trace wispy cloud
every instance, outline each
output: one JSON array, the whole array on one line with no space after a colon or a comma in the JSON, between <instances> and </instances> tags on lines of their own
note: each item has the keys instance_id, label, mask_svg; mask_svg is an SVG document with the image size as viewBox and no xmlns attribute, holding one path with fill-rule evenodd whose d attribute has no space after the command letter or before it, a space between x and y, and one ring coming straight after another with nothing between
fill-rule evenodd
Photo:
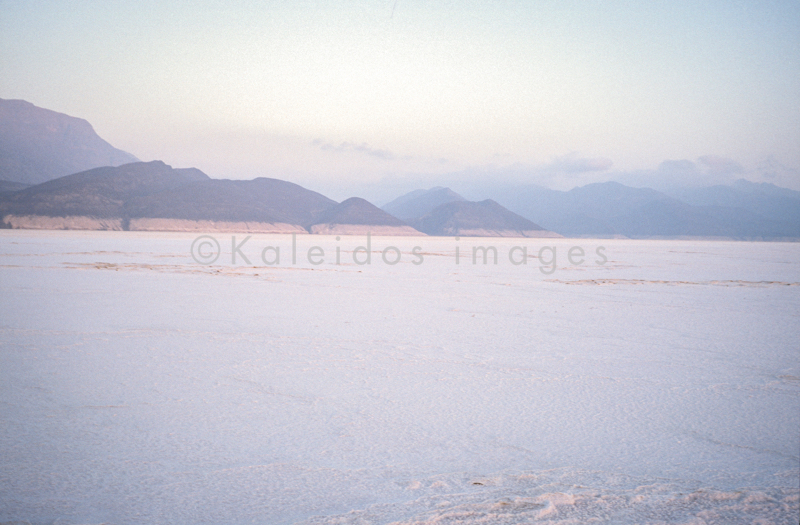
<instances>
[{"instance_id":1,"label":"wispy cloud","mask_svg":"<svg viewBox=\"0 0 800 525\"><path fill-rule=\"evenodd\" d=\"M656 171L663 174L684 173L696 173L698 170L697 165L693 162L687 159L681 159L679 160L665 160L660 163Z\"/></svg>"},{"instance_id":2,"label":"wispy cloud","mask_svg":"<svg viewBox=\"0 0 800 525\"><path fill-rule=\"evenodd\" d=\"M650 187L661 190L667 190L680 187L695 187L719 184L726 184L747 173L743 166L734 160L716 155L705 155L699 157L694 161L687 159L666 160L660 163L655 170L645 170L616 174L614 178L620 182L634 186L645 187Z\"/></svg>"},{"instance_id":3,"label":"wispy cloud","mask_svg":"<svg viewBox=\"0 0 800 525\"><path fill-rule=\"evenodd\" d=\"M744 169L741 164L731 159L726 158L714 155L706 155L698 158L699 163L705 166L709 172L716 174L723 175L729 174L734 175L743 173Z\"/></svg>"},{"instance_id":4,"label":"wispy cloud","mask_svg":"<svg viewBox=\"0 0 800 525\"><path fill-rule=\"evenodd\" d=\"M589 158L581 157L576 151L569 154L554 158L552 162L543 167L547 171L551 171L566 174L579 174L589 172L595 172L608 170L613 166L613 162L609 159L600 157L594 158Z\"/></svg>"},{"instance_id":5,"label":"wispy cloud","mask_svg":"<svg viewBox=\"0 0 800 525\"><path fill-rule=\"evenodd\" d=\"M768 155L760 161L756 167L756 171L761 177L762 181L769 182L779 185L783 184L790 188L797 189L800 187L800 170L788 166L780 162L772 155Z\"/></svg>"},{"instance_id":6,"label":"wispy cloud","mask_svg":"<svg viewBox=\"0 0 800 525\"><path fill-rule=\"evenodd\" d=\"M338 145L331 144L320 139L314 139L311 144L316 147L324 151L339 152L354 152L361 153L376 158L384 160L393 160L397 158L395 154L387 150L374 148L371 147L366 143L357 144L349 142L343 142Z\"/></svg>"}]
</instances>

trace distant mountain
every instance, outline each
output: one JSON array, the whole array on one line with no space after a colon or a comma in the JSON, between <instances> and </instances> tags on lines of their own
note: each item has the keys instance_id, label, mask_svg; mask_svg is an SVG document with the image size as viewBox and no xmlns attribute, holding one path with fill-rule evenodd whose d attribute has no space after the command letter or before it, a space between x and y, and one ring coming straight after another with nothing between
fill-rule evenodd
<instances>
[{"instance_id":1,"label":"distant mountain","mask_svg":"<svg viewBox=\"0 0 800 525\"><path fill-rule=\"evenodd\" d=\"M787 238L800 236L800 232L793 229L790 225L768 219L743 209L708 206L692 206L679 201L653 201L629 213L610 218L609 222L615 231L632 238L673 237L696 237L742 239L754 239Z\"/></svg>"},{"instance_id":2,"label":"distant mountain","mask_svg":"<svg viewBox=\"0 0 800 525\"><path fill-rule=\"evenodd\" d=\"M320 194L286 181L267 178L258 178L253 180L237 180L209 179L132 199L126 206L129 217L150 218L181 219L199 221L251 222L294 225L304 228L312 224L321 213L334 207L338 203Z\"/></svg>"},{"instance_id":3,"label":"distant mountain","mask_svg":"<svg viewBox=\"0 0 800 525\"><path fill-rule=\"evenodd\" d=\"M160 161L143 163L99 138L87 121L40 108L24 101L0 99L0 227L212 231L292 232L401 235L425 233L433 235L494 236L541 236L612 237L652 238L695 237L759 240L800 239L800 192L765 184L740 180L731 185L675 190L664 193L646 188L633 188L614 182L591 184L564 192L533 185L504 185L493 182L466 197L478 197L482 202L471 202L449 188L439 187L407 193L379 209L363 199L351 198L339 204L323 195L282 180L263 178L247 181L211 179L197 169L174 169Z\"/></svg>"},{"instance_id":4,"label":"distant mountain","mask_svg":"<svg viewBox=\"0 0 800 525\"><path fill-rule=\"evenodd\" d=\"M463 197L452 191L451 189L442 187L437 187L427 190L415 190L392 201L380 208L388 213L402 220L416 219L429 213L439 206L450 202L461 201L467 201Z\"/></svg>"},{"instance_id":5,"label":"distant mountain","mask_svg":"<svg viewBox=\"0 0 800 525\"><path fill-rule=\"evenodd\" d=\"M407 224L363 199L354 196L331 208L319 215L313 225L309 229L311 233L330 234L359 234L370 233L378 235L420 235L421 233Z\"/></svg>"},{"instance_id":6,"label":"distant mountain","mask_svg":"<svg viewBox=\"0 0 800 525\"><path fill-rule=\"evenodd\" d=\"M544 229L538 225L506 209L491 199L479 202L461 201L455 201L440 205L426 215L409 222L417 229L429 235L446 236L489 236L512 237L561 237L559 235Z\"/></svg>"},{"instance_id":7,"label":"distant mountain","mask_svg":"<svg viewBox=\"0 0 800 525\"><path fill-rule=\"evenodd\" d=\"M795 199L800 199L800 191L792 190L787 188L783 188L770 183L756 183L743 179L739 179L731 185L736 189L745 192L759 192L767 195L781 197L789 197Z\"/></svg>"},{"instance_id":8,"label":"distant mountain","mask_svg":"<svg viewBox=\"0 0 800 525\"><path fill-rule=\"evenodd\" d=\"M38 107L26 101L0 99L0 179L28 184L36 184L71 174L102 166L115 166L138 161L133 155L115 148L98 136L87 121Z\"/></svg>"},{"instance_id":9,"label":"distant mountain","mask_svg":"<svg viewBox=\"0 0 800 525\"><path fill-rule=\"evenodd\" d=\"M30 186L29 184L24 184L22 183L3 180L0 180L0 193L16 192L26 188Z\"/></svg>"},{"instance_id":10,"label":"distant mountain","mask_svg":"<svg viewBox=\"0 0 800 525\"><path fill-rule=\"evenodd\" d=\"M794 225L800 232L800 192L775 186L767 183L755 183L744 180L739 180L729 186L722 185L700 188L689 188L668 192L673 196L691 205L735 208L739 208L773 221L784 221Z\"/></svg>"},{"instance_id":11,"label":"distant mountain","mask_svg":"<svg viewBox=\"0 0 800 525\"><path fill-rule=\"evenodd\" d=\"M534 185L514 186L498 186L487 192L496 200L512 211L550 230L567 236L584 235L607 236L621 235L609 220L616 215L627 213L653 201L668 197L653 190L642 190L630 188L614 182L608 183L593 184L565 192Z\"/></svg>"},{"instance_id":12,"label":"distant mountain","mask_svg":"<svg viewBox=\"0 0 800 525\"><path fill-rule=\"evenodd\" d=\"M720 187L706 194L698 190L691 194L669 195L647 188L632 188L613 181L586 185L565 192L534 186L497 187L490 193L511 210L551 230L566 236L621 236L635 238L674 237L712 237L739 239L767 239L800 238L800 223L791 218L800 211L799 203L785 196L771 198L756 205L757 198L745 207L746 197L728 187ZM782 199L779 207L776 199Z\"/></svg>"},{"instance_id":13,"label":"distant mountain","mask_svg":"<svg viewBox=\"0 0 800 525\"><path fill-rule=\"evenodd\" d=\"M288 182L263 178L247 181L215 180L196 169L174 169L160 161L127 164L119 167L102 167L63 177L21 190L0 198L0 215L7 226L16 227L71 229L194 230L217 230L273 232L306 231L305 226L313 222L320 213L335 206L335 202L317 193Z\"/></svg>"},{"instance_id":14,"label":"distant mountain","mask_svg":"<svg viewBox=\"0 0 800 525\"><path fill-rule=\"evenodd\" d=\"M126 204L135 198L167 190L191 183L209 179L207 175L196 169L174 169L160 161L145 163L139 162L116 167L102 167L66 176L24 189L12 194L0 202L0 214L39 215L51 217L86 216L101 218L127 218Z\"/></svg>"},{"instance_id":15,"label":"distant mountain","mask_svg":"<svg viewBox=\"0 0 800 525\"><path fill-rule=\"evenodd\" d=\"M0 219L4 227L48 229L128 229L129 214L126 205L136 198L208 179L207 175L196 169L174 169L160 161L146 163L138 162L116 167L102 167L62 177L9 194L0 194Z\"/></svg>"},{"instance_id":16,"label":"distant mountain","mask_svg":"<svg viewBox=\"0 0 800 525\"><path fill-rule=\"evenodd\" d=\"M362 199L352 198L340 204L322 195L292 183L275 179L235 180L212 179L197 169L174 169L160 161L132 163L117 167L102 167L70 175L13 192L0 194L0 226L8 228L198 231L303 232L342 234L421 235L418 231Z\"/></svg>"},{"instance_id":17,"label":"distant mountain","mask_svg":"<svg viewBox=\"0 0 800 525\"><path fill-rule=\"evenodd\" d=\"M475 236L516 236L528 237L559 236L504 208L494 201L470 202L460 195L445 187L436 187L428 190L416 190L402 196L385 205L382 209L387 212L404 220L418 230L430 235L448 236L452 235Z\"/></svg>"}]
</instances>

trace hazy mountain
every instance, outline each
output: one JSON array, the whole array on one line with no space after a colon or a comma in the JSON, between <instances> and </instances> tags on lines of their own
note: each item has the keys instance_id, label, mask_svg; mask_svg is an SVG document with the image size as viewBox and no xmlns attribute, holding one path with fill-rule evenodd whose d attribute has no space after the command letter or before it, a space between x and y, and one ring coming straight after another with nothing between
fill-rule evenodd
<instances>
[{"instance_id":1,"label":"hazy mountain","mask_svg":"<svg viewBox=\"0 0 800 525\"><path fill-rule=\"evenodd\" d=\"M712 206L692 206L682 202L670 200L652 202L628 213L610 218L609 222L616 231L633 238L657 237L682 237L687 236L710 237L721 237L737 239L752 239L794 237L800 236L799 232L788 224L768 219L743 209Z\"/></svg>"},{"instance_id":2,"label":"hazy mountain","mask_svg":"<svg viewBox=\"0 0 800 525\"><path fill-rule=\"evenodd\" d=\"M697 206L711 206L743 209L767 219L789 222L800 229L800 192L765 183L755 183L744 180L740 180L729 186L719 185L701 188L691 188L669 191L671 195L689 204Z\"/></svg>"},{"instance_id":3,"label":"hazy mountain","mask_svg":"<svg viewBox=\"0 0 800 525\"><path fill-rule=\"evenodd\" d=\"M421 233L409 225L361 198L353 197L342 202L319 215L310 229L311 233L342 234L356 234L369 232L374 234L393 235L417 235Z\"/></svg>"},{"instance_id":4,"label":"hazy mountain","mask_svg":"<svg viewBox=\"0 0 800 525\"><path fill-rule=\"evenodd\" d=\"M555 237L559 236L543 229L542 227L506 209L491 199L479 202L461 201L454 201L440 205L423 217L410 221L411 225L428 235L449 236Z\"/></svg>"},{"instance_id":5,"label":"hazy mountain","mask_svg":"<svg viewBox=\"0 0 800 525\"><path fill-rule=\"evenodd\" d=\"M19 191L26 188L31 185L22 183L3 180L0 180L0 193L6 193Z\"/></svg>"},{"instance_id":6,"label":"hazy mountain","mask_svg":"<svg viewBox=\"0 0 800 525\"><path fill-rule=\"evenodd\" d=\"M770 183L757 183L749 181L745 179L739 179L732 184L732 186L740 191L749 192L759 192L768 195L782 197L789 197L795 199L800 199L800 191L780 187Z\"/></svg>"},{"instance_id":7,"label":"hazy mountain","mask_svg":"<svg viewBox=\"0 0 800 525\"><path fill-rule=\"evenodd\" d=\"M800 224L793 219L800 209L799 203L790 197L794 192L775 187L769 191L777 196L768 197L764 191L759 198L744 196L741 190L729 187L718 187L714 189L686 190L685 194L669 195L647 188L633 188L614 182L590 184L567 191L558 191L536 186L497 187L490 192L500 202L511 210L548 229L567 236L624 236L637 238L698 236L703 237L723 237L743 239L791 238L800 237Z\"/></svg>"},{"instance_id":8,"label":"hazy mountain","mask_svg":"<svg viewBox=\"0 0 800 525\"><path fill-rule=\"evenodd\" d=\"M428 190L416 190L402 196L381 207L381 209L394 216L403 220L415 219L423 216L429 213L439 206L450 202L467 200L462 197L448 188L440 187L436 187Z\"/></svg>"},{"instance_id":9,"label":"hazy mountain","mask_svg":"<svg viewBox=\"0 0 800 525\"><path fill-rule=\"evenodd\" d=\"M420 234L416 230L362 199L352 198L340 204L320 194L286 181L264 178L252 180L228 180L212 179L197 169L174 169L160 161L127 164L122 166L97 168L56 179L12 193L0 193L0 214L6 227L62 229L105 229L214 231L305 232L310 229L316 233L331 233Z\"/></svg>"},{"instance_id":10,"label":"hazy mountain","mask_svg":"<svg viewBox=\"0 0 800 525\"><path fill-rule=\"evenodd\" d=\"M38 107L25 101L0 99L0 179L29 184L36 184L71 174L102 166L115 166L138 161L133 155L115 148L98 136L87 121Z\"/></svg>"},{"instance_id":11,"label":"hazy mountain","mask_svg":"<svg viewBox=\"0 0 800 525\"><path fill-rule=\"evenodd\" d=\"M609 236L620 234L609 220L614 216L631 212L640 208L647 203L669 197L653 190L629 188L617 183L606 183L592 184L565 192L534 185L516 186L498 186L488 192L492 197L510 210L550 230L565 235L596 235Z\"/></svg>"},{"instance_id":12,"label":"hazy mountain","mask_svg":"<svg viewBox=\"0 0 800 525\"><path fill-rule=\"evenodd\" d=\"M138 162L116 167L102 167L62 177L15 192L0 201L0 214L39 215L51 217L84 216L100 218L128 218L127 203L136 198L160 192L203 180L209 180L208 176L196 169L174 169L160 161L147 162Z\"/></svg>"},{"instance_id":13,"label":"hazy mountain","mask_svg":"<svg viewBox=\"0 0 800 525\"><path fill-rule=\"evenodd\" d=\"M252 180L237 180L209 179L132 199L127 205L127 211L130 217L164 218L194 220L241 222L282 223L308 227L323 212L335 206L336 202L320 194L286 181L267 178L259 178Z\"/></svg>"}]
</instances>

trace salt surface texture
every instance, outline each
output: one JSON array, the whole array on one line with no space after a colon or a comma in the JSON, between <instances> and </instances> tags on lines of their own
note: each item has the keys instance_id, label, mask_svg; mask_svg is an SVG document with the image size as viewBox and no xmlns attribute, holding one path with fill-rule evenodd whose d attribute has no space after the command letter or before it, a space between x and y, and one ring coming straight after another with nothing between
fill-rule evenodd
<instances>
[{"instance_id":1,"label":"salt surface texture","mask_svg":"<svg viewBox=\"0 0 800 525\"><path fill-rule=\"evenodd\" d=\"M194 234L1 231L0 250L0 522L23 520L33 523L261 523L266 524L489 523L797 523L800 515L800 244L544 239L370 238L371 264L364 264L366 237L297 236L294 254L290 235L215 236L222 253L212 265L199 264L190 255ZM197 258L212 256L213 243L204 246Z\"/></svg>"}]
</instances>

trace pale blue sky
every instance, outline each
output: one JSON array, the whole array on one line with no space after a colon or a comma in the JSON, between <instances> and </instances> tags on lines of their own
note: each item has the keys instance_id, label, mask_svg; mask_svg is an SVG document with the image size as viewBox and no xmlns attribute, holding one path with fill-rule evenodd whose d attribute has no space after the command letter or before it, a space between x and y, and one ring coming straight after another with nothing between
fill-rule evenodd
<instances>
[{"instance_id":1,"label":"pale blue sky","mask_svg":"<svg viewBox=\"0 0 800 525\"><path fill-rule=\"evenodd\" d=\"M629 177L671 179L671 161L691 161L690 180L715 182L742 177L800 188L800 2L594 1L353 1L349 2L153 1L0 1L0 98L19 98L90 121L106 140L144 160L160 159L177 167L196 166L214 177L243 178L271 176L322 187L338 182L357 184L386 180L436 181L439 174L482 173L566 188L587 182Z\"/></svg>"}]
</instances>

